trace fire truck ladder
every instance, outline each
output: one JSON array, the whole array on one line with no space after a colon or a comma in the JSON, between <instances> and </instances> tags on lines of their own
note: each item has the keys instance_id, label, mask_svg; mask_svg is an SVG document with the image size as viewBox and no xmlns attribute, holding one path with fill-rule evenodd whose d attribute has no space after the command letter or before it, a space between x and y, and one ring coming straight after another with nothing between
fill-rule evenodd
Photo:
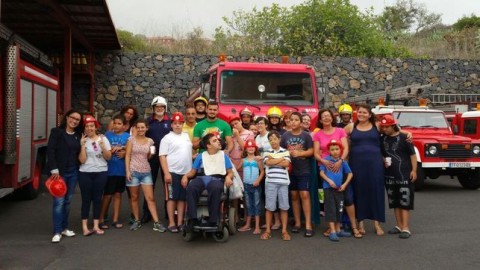
<instances>
[{"instance_id":1,"label":"fire truck ladder","mask_svg":"<svg viewBox=\"0 0 480 270\"><path fill-rule=\"evenodd\" d=\"M431 102L434 104L457 104L480 103L480 94L432 94L431 97Z\"/></svg>"},{"instance_id":2,"label":"fire truck ladder","mask_svg":"<svg viewBox=\"0 0 480 270\"><path fill-rule=\"evenodd\" d=\"M390 100L407 100L418 97L422 92L422 88L428 87L431 85L429 84L424 85L416 84L406 86L388 90L371 93L354 97L350 97L345 100L348 103L365 103L369 104L377 102L380 97L387 99L387 95Z\"/></svg>"}]
</instances>

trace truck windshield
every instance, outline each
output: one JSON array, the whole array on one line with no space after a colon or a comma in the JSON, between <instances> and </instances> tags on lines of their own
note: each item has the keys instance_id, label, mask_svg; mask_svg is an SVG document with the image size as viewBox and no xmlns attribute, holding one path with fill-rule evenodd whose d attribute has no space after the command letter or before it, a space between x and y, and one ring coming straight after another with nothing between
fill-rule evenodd
<instances>
[{"instance_id":1,"label":"truck windshield","mask_svg":"<svg viewBox=\"0 0 480 270\"><path fill-rule=\"evenodd\" d=\"M243 102L251 104L262 104L266 102L273 104L277 103L281 104L298 105L313 105L313 94L312 79L308 73L269 72L253 71L241 71L225 70L221 72L220 93L220 101L226 103L234 103Z\"/></svg>"},{"instance_id":2,"label":"truck windshield","mask_svg":"<svg viewBox=\"0 0 480 270\"><path fill-rule=\"evenodd\" d=\"M401 112L394 112L393 114L395 118L398 122L401 127L406 127L406 126L410 127L421 128L448 128L448 123L443 113L439 112L407 112L403 111Z\"/></svg>"}]
</instances>

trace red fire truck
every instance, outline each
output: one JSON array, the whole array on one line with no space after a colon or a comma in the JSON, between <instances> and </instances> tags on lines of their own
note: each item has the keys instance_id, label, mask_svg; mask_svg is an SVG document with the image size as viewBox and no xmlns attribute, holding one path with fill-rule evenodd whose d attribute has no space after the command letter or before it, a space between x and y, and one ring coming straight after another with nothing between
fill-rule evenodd
<instances>
[{"instance_id":1,"label":"red fire truck","mask_svg":"<svg viewBox=\"0 0 480 270\"><path fill-rule=\"evenodd\" d=\"M35 198L40 185L40 177L45 160L47 144L50 130L56 126L61 114L71 108L73 87L75 92L89 95L89 110L93 110L94 74L93 54L100 50L119 50L120 46L105 0L95 1L70 1L2 0L0 6L0 198L12 192L25 200ZM80 62L79 52L82 57ZM56 60L52 61L54 55Z\"/></svg>"},{"instance_id":2,"label":"red fire truck","mask_svg":"<svg viewBox=\"0 0 480 270\"><path fill-rule=\"evenodd\" d=\"M406 130L412 133L414 145L418 163L416 189L422 189L426 178L435 179L442 175L449 175L452 179L455 175L463 187L467 189L476 189L480 188L480 140L462 136L455 135L447 120L443 111L428 108L424 102L420 101L420 106L386 106L380 105L375 107L373 111L377 116L388 114L392 114L399 124L402 130Z\"/></svg>"},{"instance_id":3,"label":"red fire truck","mask_svg":"<svg viewBox=\"0 0 480 270\"><path fill-rule=\"evenodd\" d=\"M323 95L321 88L317 90L314 67L303 64L288 64L288 57L283 57L283 63L266 63L232 62L225 61L224 56L220 56L220 62L212 66L202 78L202 86L190 96L189 101L200 95L217 101L220 105L219 118L226 119L232 115L238 115L241 110L247 106L258 116L265 116L268 109L273 106L279 107L282 111L291 110L309 114L312 118L312 126L315 125L319 107L319 96Z\"/></svg>"},{"instance_id":4,"label":"red fire truck","mask_svg":"<svg viewBox=\"0 0 480 270\"><path fill-rule=\"evenodd\" d=\"M0 111L0 169L1 173L0 182L0 197L16 190L23 198L32 199L36 197L39 186L41 170L45 159L46 149L50 129L56 126L59 100L59 89L60 85L58 74L46 72L22 59L19 44L9 45L4 55L0 54L0 61L7 64L5 70L0 69L0 80L5 83L0 84L1 93L0 100L2 107Z\"/></svg>"}]
</instances>

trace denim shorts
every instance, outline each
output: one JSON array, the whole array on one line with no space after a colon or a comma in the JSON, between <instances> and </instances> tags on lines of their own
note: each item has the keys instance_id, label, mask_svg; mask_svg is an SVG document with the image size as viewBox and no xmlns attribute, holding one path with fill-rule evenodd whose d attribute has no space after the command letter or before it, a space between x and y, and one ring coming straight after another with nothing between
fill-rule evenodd
<instances>
[{"instance_id":1,"label":"denim shorts","mask_svg":"<svg viewBox=\"0 0 480 270\"><path fill-rule=\"evenodd\" d=\"M145 173L135 172L137 171L132 171L131 174L131 181L128 181L127 179L126 186L131 187L133 187L141 185L153 185L153 183L152 176L150 172Z\"/></svg>"}]
</instances>

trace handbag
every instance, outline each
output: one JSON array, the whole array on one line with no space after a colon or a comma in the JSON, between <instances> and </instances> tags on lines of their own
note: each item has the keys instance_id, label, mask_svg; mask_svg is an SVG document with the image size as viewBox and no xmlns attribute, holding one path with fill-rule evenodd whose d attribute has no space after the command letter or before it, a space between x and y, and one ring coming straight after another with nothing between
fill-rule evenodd
<instances>
[{"instance_id":1,"label":"handbag","mask_svg":"<svg viewBox=\"0 0 480 270\"><path fill-rule=\"evenodd\" d=\"M233 165L232 169L234 177L233 178L233 184L230 186L229 191L229 196L230 200L239 199L243 197L243 193L244 189L243 182L235 167Z\"/></svg>"}]
</instances>

